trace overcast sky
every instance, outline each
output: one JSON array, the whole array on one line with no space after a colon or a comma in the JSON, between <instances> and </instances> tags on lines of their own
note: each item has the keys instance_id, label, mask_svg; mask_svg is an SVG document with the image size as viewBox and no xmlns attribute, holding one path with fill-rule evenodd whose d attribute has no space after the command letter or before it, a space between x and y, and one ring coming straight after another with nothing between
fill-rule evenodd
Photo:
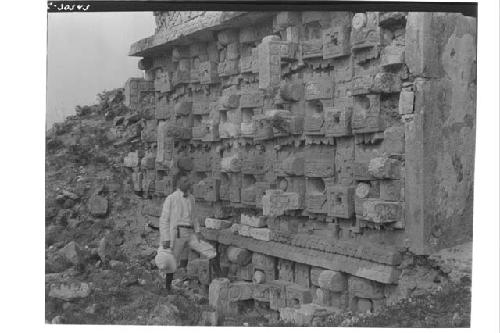
<instances>
[{"instance_id":1,"label":"overcast sky","mask_svg":"<svg viewBox=\"0 0 500 333\"><path fill-rule=\"evenodd\" d=\"M123 13L53 13L48 15L47 121L48 128L55 122L63 120L67 115L74 114L75 105L94 104L97 93L105 90L121 87L129 77L143 75L136 66L139 58L127 56L131 43L154 34L154 20L152 12L143 12Z\"/></svg>"}]
</instances>

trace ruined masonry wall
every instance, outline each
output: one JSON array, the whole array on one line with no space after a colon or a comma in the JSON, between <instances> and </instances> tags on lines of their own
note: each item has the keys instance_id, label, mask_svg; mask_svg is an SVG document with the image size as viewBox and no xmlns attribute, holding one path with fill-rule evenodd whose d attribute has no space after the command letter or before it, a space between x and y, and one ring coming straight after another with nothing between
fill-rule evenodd
<instances>
[{"instance_id":1,"label":"ruined masonry wall","mask_svg":"<svg viewBox=\"0 0 500 333\"><path fill-rule=\"evenodd\" d=\"M427 225L425 220L432 217L422 208L429 205L437 211L451 199L442 196L443 187L456 197L472 189L473 151L475 112L474 98L464 86L476 79L474 71L455 78L457 66L475 67L475 51L475 26L458 27L463 16L412 13L280 12L269 18L251 25L220 30L203 40L195 39L186 46L173 45L140 61L146 73L147 90L131 79L126 83L126 96L148 94L154 97L154 113L141 134L146 150L129 153L124 162L131 170L134 190L148 199L145 209L153 220L158 218L163 198L173 191L175 180L181 175L188 175L194 182L194 192L197 202L196 217L205 225L204 236L218 247L217 272L192 253L190 273L208 285L214 277L224 276L242 283L220 280L211 286L211 304L215 307L248 298L267 301L285 317L297 306L311 304L330 309L375 310L384 305L396 286L400 275L401 252L408 249L421 254L438 245L428 234L435 238L437 221ZM429 54L425 45L433 35L430 22L437 20L446 26L449 40L441 40L441 76L432 80L424 73L435 58ZM191 25L205 12L168 12L156 14L158 34L188 17ZM466 201L462 207L447 208L445 228L454 229L453 218L462 210L468 210ZM458 184L446 171L450 164L462 174ZM452 90L451 100L438 100L442 89ZM434 137L444 128L445 141L436 146ZM453 48L457 56L450 60L444 58L446 53ZM456 130L458 126L469 141L464 143ZM423 196L422 183L433 195ZM228 293L212 292L212 288L234 291ZM441 157L434 157L433 148L443 153ZM467 153L463 158L457 155L463 147ZM447 114L443 116L440 103L444 103Z\"/></svg>"}]
</instances>

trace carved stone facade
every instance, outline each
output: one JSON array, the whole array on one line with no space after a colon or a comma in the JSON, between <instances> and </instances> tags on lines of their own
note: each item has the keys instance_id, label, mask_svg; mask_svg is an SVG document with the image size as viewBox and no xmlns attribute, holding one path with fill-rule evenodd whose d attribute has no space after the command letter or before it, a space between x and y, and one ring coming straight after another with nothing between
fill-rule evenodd
<instances>
[{"instance_id":1,"label":"carved stone facade","mask_svg":"<svg viewBox=\"0 0 500 333\"><path fill-rule=\"evenodd\" d=\"M155 158L154 169L143 168L141 157L131 153L125 160L126 166L133 169L134 189L146 197L164 197L172 191L178 175L187 175L195 182L194 191L197 202L196 218L207 225L203 236L217 245L220 273L202 265L191 271L207 284L218 276L210 286L210 303L224 314L235 310L229 304L251 298L267 302L285 318L312 318L320 310L377 311L398 284L402 252L408 251L421 255L471 239L473 162L475 123L475 20L458 14L380 12L288 12L270 13L216 12L156 12L157 34L132 45L130 55L143 57L141 64L148 80L130 79L126 91L131 106L137 105L139 94L154 94L155 119L150 120L158 141L152 142L147 134L142 138ZM235 259L248 254L252 254L252 261Z\"/></svg>"}]
</instances>

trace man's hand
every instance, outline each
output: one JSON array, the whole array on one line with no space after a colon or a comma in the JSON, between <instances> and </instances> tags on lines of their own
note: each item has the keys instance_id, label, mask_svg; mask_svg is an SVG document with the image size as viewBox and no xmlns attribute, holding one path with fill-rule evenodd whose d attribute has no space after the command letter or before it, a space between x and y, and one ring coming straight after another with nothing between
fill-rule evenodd
<instances>
[{"instance_id":1,"label":"man's hand","mask_svg":"<svg viewBox=\"0 0 500 333\"><path fill-rule=\"evenodd\" d=\"M163 241L162 243L162 247L163 249L167 249L170 248L170 241Z\"/></svg>"}]
</instances>

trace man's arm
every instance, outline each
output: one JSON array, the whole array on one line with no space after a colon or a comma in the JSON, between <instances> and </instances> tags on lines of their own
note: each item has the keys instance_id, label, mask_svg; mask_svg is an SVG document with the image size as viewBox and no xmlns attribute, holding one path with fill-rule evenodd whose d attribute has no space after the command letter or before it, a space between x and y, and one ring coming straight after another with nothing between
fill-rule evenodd
<instances>
[{"instance_id":1,"label":"man's arm","mask_svg":"<svg viewBox=\"0 0 500 333\"><path fill-rule=\"evenodd\" d=\"M171 238L170 231L170 214L171 198L169 195L164 202L161 215L159 219L160 238L161 246L166 249L170 247L170 242Z\"/></svg>"}]
</instances>

